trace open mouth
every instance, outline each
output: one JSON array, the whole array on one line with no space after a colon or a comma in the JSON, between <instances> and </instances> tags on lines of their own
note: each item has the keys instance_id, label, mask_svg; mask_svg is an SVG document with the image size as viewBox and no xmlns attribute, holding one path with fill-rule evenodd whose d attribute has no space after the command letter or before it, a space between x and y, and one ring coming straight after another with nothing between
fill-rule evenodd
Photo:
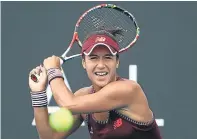
<instances>
[{"instance_id":1,"label":"open mouth","mask_svg":"<svg viewBox=\"0 0 197 139\"><path fill-rule=\"evenodd\" d=\"M105 76L109 73L107 72L95 72L95 75L100 76Z\"/></svg>"}]
</instances>

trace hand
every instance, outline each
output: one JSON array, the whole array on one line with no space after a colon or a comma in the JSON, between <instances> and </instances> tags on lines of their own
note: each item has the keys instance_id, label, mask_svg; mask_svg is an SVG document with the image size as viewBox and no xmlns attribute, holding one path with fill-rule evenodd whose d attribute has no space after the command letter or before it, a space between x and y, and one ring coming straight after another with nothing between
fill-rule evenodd
<instances>
[{"instance_id":1,"label":"hand","mask_svg":"<svg viewBox=\"0 0 197 139\"><path fill-rule=\"evenodd\" d=\"M43 64L46 70L50 69L51 68L59 68L59 70L61 65L60 64L60 58L56 56L52 55L54 56L49 57L44 60Z\"/></svg>"},{"instance_id":2,"label":"hand","mask_svg":"<svg viewBox=\"0 0 197 139\"><path fill-rule=\"evenodd\" d=\"M47 73L45 68L41 66L39 66L37 67L30 72L29 77L29 86L32 92L37 92L44 91L46 89L47 81ZM37 82L34 82L31 78L31 76L30 78L31 74L35 74L39 77Z\"/></svg>"}]
</instances>

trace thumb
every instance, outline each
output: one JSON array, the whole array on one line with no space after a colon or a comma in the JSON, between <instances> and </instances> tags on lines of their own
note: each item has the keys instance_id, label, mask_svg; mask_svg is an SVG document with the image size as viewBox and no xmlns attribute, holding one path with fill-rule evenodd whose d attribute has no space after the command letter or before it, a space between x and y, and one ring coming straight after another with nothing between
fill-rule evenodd
<instances>
[{"instance_id":1,"label":"thumb","mask_svg":"<svg viewBox=\"0 0 197 139\"><path fill-rule=\"evenodd\" d=\"M47 72L43 65L40 65L41 70L44 75L48 74L47 73Z\"/></svg>"},{"instance_id":2,"label":"thumb","mask_svg":"<svg viewBox=\"0 0 197 139\"><path fill-rule=\"evenodd\" d=\"M40 76L41 76L40 81L42 82L46 82L47 80L47 73L46 69L42 66L40 66L41 73Z\"/></svg>"}]
</instances>

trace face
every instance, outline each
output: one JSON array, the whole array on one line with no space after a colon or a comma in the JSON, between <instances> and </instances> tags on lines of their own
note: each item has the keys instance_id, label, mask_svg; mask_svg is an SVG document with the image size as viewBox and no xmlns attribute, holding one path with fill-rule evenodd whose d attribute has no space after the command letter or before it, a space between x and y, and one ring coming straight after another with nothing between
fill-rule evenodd
<instances>
[{"instance_id":1,"label":"face","mask_svg":"<svg viewBox=\"0 0 197 139\"><path fill-rule=\"evenodd\" d=\"M107 47L103 46L98 46L96 47L95 47L91 54L88 56L84 56L86 57L82 60L82 64L85 69L86 69L88 77L92 81L93 85L99 88L101 88L113 81L115 81L116 77L116 68L118 67L119 61L116 57L112 55Z\"/></svg>"}]
</instances>

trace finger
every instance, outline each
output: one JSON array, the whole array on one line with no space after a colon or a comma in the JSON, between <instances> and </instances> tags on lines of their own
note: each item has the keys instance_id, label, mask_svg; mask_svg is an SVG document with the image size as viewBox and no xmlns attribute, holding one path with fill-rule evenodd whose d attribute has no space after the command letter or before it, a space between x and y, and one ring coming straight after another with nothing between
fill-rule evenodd
<instances>
[{"instance_id":1,"label":"finger","mask_svg":"<svg viewBox=\"0 0 197 139\"><path fill-rule=\"evenodd\" d=\"M41 67L39 66L37 66L36 68L36 72L39 76L41 72Z\"/></svg>"},{"instance_id":2,"label":"finger","mask_svg":"<svg viewBox=\"0 0 197 139\"><path fill-rule=\"evenodd\" d=\"M33 75L31 74L36 74L36 69L35 68L30 71L29 76Z\"/></svg>"},{"instance_id":3,"label":"finger","mask_svg":"<svg viewBox=\"0 0 197 139\"><path fill-rule=\"evenodd\" d=\"M39 77L41 71L39 66L35 67L37 68L32 69L32 70L29 75L30 82L31 81L34 80L32 81L37 81Z\"/></svg>"},{"instance_id":4,"label":"finger","mask_svg":"<svg viewBox=\"0 0 197 139\"><path fill-rule=\"evenodd\" d=\"M47 74L46 71L45 67L41 65L40 64L40 69L43 74Z\"/></svg>"},{"instance_id":5,"label":"finger","mask_svg":"<svg viewBox=\"0 0 197 139\"><path fill-rule=\"evenodd\" d=\"M44 60L42 64L45 68L47 60L48 59L44 59Z\"/></svg>"}]
</instances>

